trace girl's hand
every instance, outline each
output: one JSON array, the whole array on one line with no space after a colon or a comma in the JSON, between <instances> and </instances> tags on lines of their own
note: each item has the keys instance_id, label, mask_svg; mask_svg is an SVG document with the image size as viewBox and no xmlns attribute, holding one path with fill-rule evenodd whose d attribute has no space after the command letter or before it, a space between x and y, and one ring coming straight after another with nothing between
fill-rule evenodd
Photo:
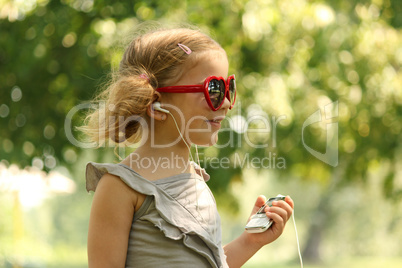
<instances>
[{"instance_id":1,"label":"girl's hand","mask_svg":"<svg viewBox=\"0 0 402 268\"><path fill-rule=\"evenodd\" d=\"M278 238L282 233L285 227L286 223L291 216L293 211L294 205L293 201L290 196L286 196L285 201L275 201L272 203L272 207L266 207L265 210L267 217L271 218L275 222L267 230L261 233L247 233L248 243L252 243L252 245L257 245L262 246L272 242ZM261 195L257 199L254 206L252 211L250 217L255 214L266 201L266 197Z\"/></svg>"}]
</instances>

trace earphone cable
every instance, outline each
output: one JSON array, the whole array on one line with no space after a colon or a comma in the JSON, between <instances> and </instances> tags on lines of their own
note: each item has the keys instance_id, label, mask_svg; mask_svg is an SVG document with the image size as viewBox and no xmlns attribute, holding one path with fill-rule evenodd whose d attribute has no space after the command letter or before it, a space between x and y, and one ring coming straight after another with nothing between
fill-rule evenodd
<instances>
[{"instance_id":1,"label":"earphone cable","mask_svg":"<svg viewBox=\"0 0 402 268\"><path fill-rule=\"evenodd\" d=\"M294 215L294 211L293 209L292 217L295 230L296 238L297 245L299 258L301 266L301 268L303 268L303 262L301 253L300 246L299 242L297 229Z\"/></svg>"},{"instance_id":2,"label":"earphone cable","mask_svg":"<svg viewBox=\"0 0 402 268\"><path fill-rule=\"evenodd\" d=\"M187 142L185 140L182 134L174 117L171 113L169 113L174 121L175 124L181 138L187 147L189 151L189 154L191 159L195 164L195 162L191 153L191 149Z\"/></svg>"},{"instance_id":3,"label":"earphone cable","mask_svg":"<svg viewBox=\"0 0 402 268\"><path fill-rule=\"evenodd\" d=\"M196 144L195 146L197 159L198 165L200 168L201 170L200 160L199 159L198 148ZM205 182L203 175L203 172L200 172L202 178Z\"/></svg>"},{"instance_id":4,"label":"earphone cable","mask_svg":"<svg viewBox=\"0 0 402 268\"><path fill-rule=\"evenodd\" d=\"M189 154L193 163L195 163L194 159L191 153L191 149L187 142L185 140L179 128L176 120L174 116L170 113L169 113L174 121L175 124L181 138L187 147L189 151ZM200 211L199 212L198 197L197 180L195 177L195 183L194 183L196 198L196 209L202 220L207 227L207 224ZM200 173L203 180L205 180L204 179L201 168L198 153L198 149L196 145L196 151L198 163L200 169ZM214 215L215 219L215 225L216 223L216 215ZM215 232L214 233L215 235Z\"/></svg>"},{"instance_id":5,"label":"earphone cable","mask_svg":"<svg viewBox=\"0 0 402 268\"><path fill-rule=\"evenodd\" d=\"M200 162L198 151L198 147L199 146L195 145L196 154L199 168L200 169L200 173L203 181L205 182L205 180L203 176L203 172L201 167ZM199 210L198 201L197 180L195 183L196 189L197 207L197 211L201 217L204 223L204 224L208 225L207 224L205 221L205 220ZM217 218L215 213L212 214L213 216L214 227L212 230L212 235L215 239L216 234L216 230L215 228L217 224ZM211 217L211 213L210 215L209 213L209 217ZM210 211L208 212L210 213Z\"/></svg>"}]
</instances>

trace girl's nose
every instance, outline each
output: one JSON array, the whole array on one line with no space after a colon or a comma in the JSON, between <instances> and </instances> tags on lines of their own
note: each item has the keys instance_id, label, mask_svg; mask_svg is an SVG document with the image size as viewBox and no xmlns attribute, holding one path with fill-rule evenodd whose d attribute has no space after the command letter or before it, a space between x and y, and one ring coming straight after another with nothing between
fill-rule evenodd
<instances>
[{"instance_id":1,"label":"girl's nose","mask_svg":"<svg viewBox=\"0 0 402 268\"><path fill-rule=\"evenodd\" d=\"M227 96L226 96L222 105L220 109L229 109L231 105L231 103L228 98Z\"/></svg>"}]
</instances>

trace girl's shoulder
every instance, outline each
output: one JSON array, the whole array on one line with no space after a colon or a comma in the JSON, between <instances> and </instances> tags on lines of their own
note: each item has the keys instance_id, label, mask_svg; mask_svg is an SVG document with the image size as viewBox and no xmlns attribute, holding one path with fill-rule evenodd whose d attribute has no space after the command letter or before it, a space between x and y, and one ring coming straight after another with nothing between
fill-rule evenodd
<instances>
[{"instance_id":1,"label":"girl's shoulder","mask_svg":"<svg viewBox=\"0 0 402 268\"><path fill-rule=\"evenodd\" d=\"M128 170L127 167L121 164L107 163L101 163L89 162L86 166L86 188L88 192L95 191L101 179L106 175L120 178L120 180L130 187L132 183L138 184L138 182L147 183L147 181L139 175L139 174L132 170ZM132 186L131 188L135 190Z\"/></svg>"},{"instance_id":2,"label":"girl's shoulder","mask_svg":"<svg viewBox=\"0 0 402 268\"><path fill-rule=\"evenodd\" d=\"M130 187L122 180L117 176L109 173L105 173L98 182L96 194L102 196L102 199L106 198L105 202L115 203L116 204L115 208L119 207L123 208L123 204L127 204L127 207L133 208L136 213L141 207L146 197L147 196L143 194Z\"/></svg>"},{"instance_id":3,"label":"girl's shoulder","mask_svg":"<svg viewBox=\"0 0 402 268\"><path fill-rule=\"evenodd\" d=\"M118 169L115 164L109 163L101 163L89 162L86 166L86 171L85 175L86 177L86 189L88 192L92 191L96 192L95 191L102 177L120 177Z\"/></svg>"}]
</instances>

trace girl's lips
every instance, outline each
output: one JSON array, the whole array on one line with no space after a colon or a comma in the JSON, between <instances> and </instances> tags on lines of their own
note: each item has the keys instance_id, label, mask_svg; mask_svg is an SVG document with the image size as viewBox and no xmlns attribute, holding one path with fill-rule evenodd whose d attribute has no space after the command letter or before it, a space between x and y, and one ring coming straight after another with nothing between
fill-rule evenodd
<instances>
[{"instance_id":1,"label":"girl's lips","mask_svg":"<svg viewBox=\"0 0 402 268\"><path fill-rule=\"evenodd\" d=\"M213 126L220 127L221 125L221 123L224 118L225 117L221 116L210 120L207 120L206 122Z\"/></svg>"},{"instance_id":2,"label":"girl's lips","mask_svg":"<svg viewBox=\"0 0 402 268\"><path fill-rule=\"evenodd\" d=\"M226 117L222 116L219 116L212 119L206 121L210 122L219 122L219 123Z\"/></svg>"},{"instance_id":3,"label":"girl's lips","mask_svg":"<svg viewBox=\"0 0 402 268\"><path fill-rule=\"evenodd\" d=\"M221 123L220 122L210 121L206 121L207 123L214 127L219 128L221 127Z\"/></svg>"}]
</instances>

